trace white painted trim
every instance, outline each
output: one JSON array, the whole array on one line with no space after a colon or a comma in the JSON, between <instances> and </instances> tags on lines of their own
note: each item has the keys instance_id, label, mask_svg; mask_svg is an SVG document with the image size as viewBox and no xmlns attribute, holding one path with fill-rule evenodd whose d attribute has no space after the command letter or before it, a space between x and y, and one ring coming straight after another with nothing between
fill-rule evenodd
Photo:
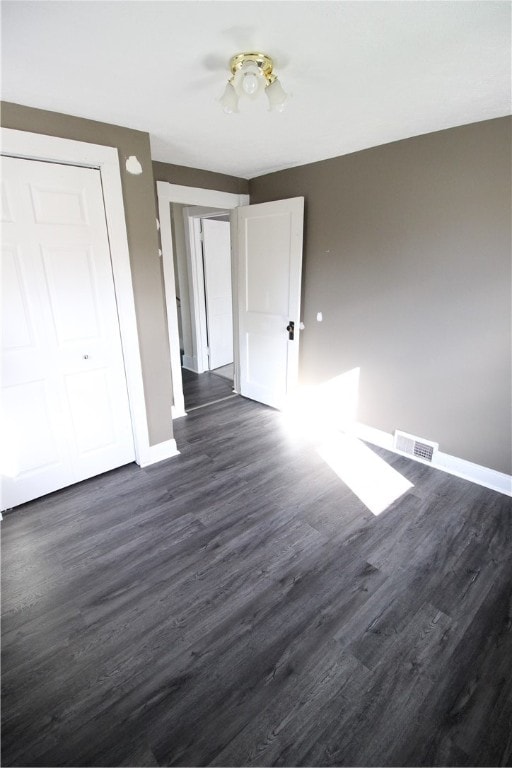
<instances>
[{"instance_id":1,"label":"white painted trim","mask_svg":"<svg viewBox=\"0 0 512 768\"><path fill-rule=\"evenodd\" d=\"M238 241L238 216L236 210L232 210L230 215L231 237L231 257L232 279L232 300L233 322L234 335L233 354L233 390L235 394L240 394L240 352L238 339L239 319L238 285L239 279L239 269L237 245Z\"/></svg>"},{"instance_id":2,"label":"white painted trim","mask_svg":"<svg viewBox=\"0 0 512 768\"><path fill-rule=\"evenodd\" d=\"M181 372L181 358L179 334L178 315L176 301L176 291L170 207L170 201L160 191L161 182L157 182L158 196L158 212L160 224L160 228L164 282L164 292L166 304L166 310L170 351L171 374L173 401L172 407L178 412L184 412L185 408Z\"/></svg>"},{"instance_id":3,"label":"white painted trim","mask_svg":"<svg viewBox=\"0 0 512 768\"><path fill-rule=\"evenodd\" d=\"M434 452L434 462L429 462L397 450L394 446L393 435L372 427L356 422L350 430L355 436L365 441L386 449L394 453L424 464L428 466L445 472L506 495L512 496L512 476L497 471L439 451Z\"/></svg>"},{"instance_id":4,"label":"white painted trim","mask_svg":"<svg viewBox=\"0 0 512 768\"><path fill-rule=\"evenodd\" d=\"M196 365L195 372L202 373L209 369L205 296L204 287L204 275L202 253L201 228L201 220L192 213L193 208L187 207L183 209L185 233L185 243L189 281L189 301L191 320L192 343Z\"/></svg>"},{"instance_id":5,"label":"white painted trim","mask_svg":"<svg viewBox=\"0 0 512 768\"><path fill-rule=\"evenodd\" d=\"M169 207L171 203L178 203L190 206L200 206L224 209L231 211L240 206L249 204L249 196L171 184L167 182L157 181L157 191L164 278L164 288L167 312L173 394L173 403L177 413L185 415L185 410L182 384L177 311L172 239L171 219ZM237 360L235 356L235 382L237 379ZM237 292L233 291L234 298Z\"/></svg>"},{"instance_id":6,"label":"white painted trim","mask_svg":"<svg viewBox=\"0 0 512 768\"><path fill-rule=\"evenodd\" d=\"M171 411L172 419L174 420L182 417L188 415L188 414L185 410L179 411L174 405L171 407Z\"/></svg>"},{"instance_id":7,"label":"white painted trim","mask_svg":"<svg viewBox=\"0 0 512 768\"><path fill-rule=\"evenodd\" d=\"M177 448L175 438L152 446L149 446L141 458L140 465L143 468L158 462L171 458L180 454Z\"/></svg>"},{"instance_id":8,"label":"white painted trim","mask_svg":"<svg viewBox=\"0 0 512 768\"><path fill-rule=\"evenodd\" d=\"M118 148L4 128L0 128L1 154L22 158L55 162L99 169L101 176L112 262L114 281L130 408L136 460L138 464L148 463L147 457L157 453L158 446L149 446L149 439L140 354L126 225L118 153Z\"/></svg>"},{"instance_id":9,"label":"white painted trim","mask_svg":"<svg viewBox=\"0 0 512 768\"><path fill-rule=\"evenodd\" d=\"M206 189L171 184L167 182L163 182L157 181L157 187L158 195L162 194L167 199L169 203L178 203L188 205L195 205L207 207L231 209L249 203L249 196Z\"/></svg>"},{"instance_id":10,"label":"white painted trim","mask_svg":"<svg viewBox=\"0 0 512 768\"><path fill-rule=\"evenodd\" d=\"M188 206L190 214L197 218L203 219L207 219L211 218L215 219L224 216L230 216L230 209L222 210L217 208L214 210L200 206Z\"/></svg>"}]
</instances>

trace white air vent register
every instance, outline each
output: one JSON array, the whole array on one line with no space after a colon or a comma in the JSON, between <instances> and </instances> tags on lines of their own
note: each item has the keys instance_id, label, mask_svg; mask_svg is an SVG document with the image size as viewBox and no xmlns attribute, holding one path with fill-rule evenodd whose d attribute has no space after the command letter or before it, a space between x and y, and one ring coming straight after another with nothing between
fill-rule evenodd
<instances>
[{"instance_id":1,"label":"white air vent register","mask_svg":"<svg viewBox=\"0 0 512 768\"><path fill-rule=\"evenodd\" d=\"M438 443L433 442L396 430L394 431L394 448L401 453L411 456L421 461L432 463L435 454L439 447Z\"/></svg>"}]
</instances>

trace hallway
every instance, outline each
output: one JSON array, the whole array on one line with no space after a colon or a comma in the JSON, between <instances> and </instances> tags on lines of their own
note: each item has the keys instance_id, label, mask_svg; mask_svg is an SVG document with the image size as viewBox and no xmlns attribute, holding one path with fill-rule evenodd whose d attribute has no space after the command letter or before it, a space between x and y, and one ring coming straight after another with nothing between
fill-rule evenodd
<instances>
[{"instance_id":1,"label":"hallway","mask_svg":"<svg viewBox=\"0 0 512 768\"><path fill-rule=\"evenodd\" d=\"M185 408L187 412L220 400L233 396L233 381L213 371L207 371L201 374L197 374L182 367L182 377Z\"/></svg>"}]
</instances>

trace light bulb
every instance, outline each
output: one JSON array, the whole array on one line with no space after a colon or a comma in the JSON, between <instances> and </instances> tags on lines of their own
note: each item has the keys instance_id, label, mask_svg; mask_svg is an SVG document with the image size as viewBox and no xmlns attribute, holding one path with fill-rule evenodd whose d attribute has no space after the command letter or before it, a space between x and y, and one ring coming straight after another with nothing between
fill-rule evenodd
<instances>
[{"instance_id":1,"label":"light bulb","mask_svg":"<svg viewBox=\"0 0 512 768\"><path fill-rule=\"evenodd\" d=\"M258 75L251 71L249 71L244 74L242 85L243 90L246 94L250 96L256 93L258 89L259 83L258 79Z\"/></svg>"},{"instance_id":2,"label":"light bulb","mask_svg":"<svg viewBox=\"0 0 512 768\"><path fill-rule=\"evenodd\" d=\"M245 95L252 98L256 96L260 88L261 76L261 72L257 64L252 61L245 61L241 68L239 78L235 78L235 88L240 95L244 94Z\"/></svg>"}]
</instances>

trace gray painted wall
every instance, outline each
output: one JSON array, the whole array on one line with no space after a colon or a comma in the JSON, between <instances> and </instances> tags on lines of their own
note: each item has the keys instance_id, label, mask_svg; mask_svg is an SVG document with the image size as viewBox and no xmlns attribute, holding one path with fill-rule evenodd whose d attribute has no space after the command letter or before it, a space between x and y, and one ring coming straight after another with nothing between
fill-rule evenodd
<instances>
[{"instance_id":1,"label":"gray painted wall","mask_svg":"<svg viewBox=\"0 0 512 768\"><path fill-rule=\"evenodd\" d=\"M306 205L303 317L306 326L302 336L301 376L304 383L317 383L360 366L359 421L390 433L397 428L440 443L440 450L499 471L511 472L511 120L502 118L401 141L349 155L256 178L250 181L251 204L304 194ZM316 322L316 312L323 312L323 323Z\"/></svg>"},{"instance_id":2,"label":"gray painted wall","mask_svg":"<svg viewBox=\"0 0 512 768\"><path fill-rule=\"evenodd\" d=\"M247 180L219 173L154 161L153 164L153 169L155 181L163 181L174 184L199 188L210 189L237 194L248 194L249 184Z\"/></svg>"},{"instance_id":3,"label":"gray painted wall","mask_svg":"<svg viewBox=\"0 0 512 768\"><path fill-rule=\"evenodd\" d=\"M4 127L103 145L117 147L119 154L137 321L150 445L159 443L172 438L171 404L172 396L169 348L157 234L153 176L148 134L122 127L3 102L2 106L2 123ZM131 155L135 155L144 169L140 176L126 173L124 162Z\"/></svg>"}]
</instances>

